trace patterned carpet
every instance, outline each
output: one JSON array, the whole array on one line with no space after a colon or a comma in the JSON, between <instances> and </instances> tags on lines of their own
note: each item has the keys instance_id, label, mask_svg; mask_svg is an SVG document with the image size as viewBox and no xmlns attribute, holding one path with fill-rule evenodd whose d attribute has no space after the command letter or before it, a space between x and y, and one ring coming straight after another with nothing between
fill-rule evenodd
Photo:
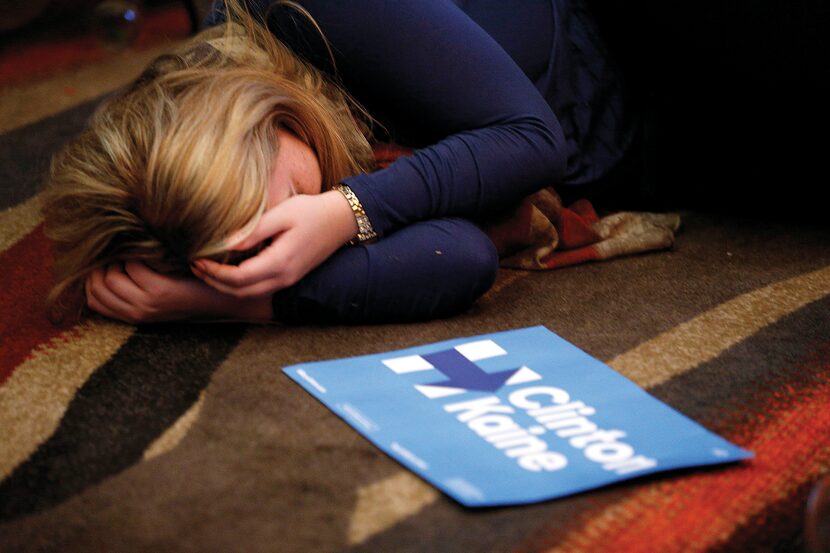
<instances>
[{"instance_id":1,"label":"patterned carpet","mask_svg":"<svg viewBox=\"0 0 830 553\"><path fill-rule=\"evenodd\" d=\"M82 36L3 44L0 61L0 397L0 551L445 552L652 551L803 551L803 521L807 495L817 479L830 472L830 229L828 225L689 211L673 250L546 272L502 271L493 289L471 311L450 319L410 325L292 327L226 324L130 326L96 318L66 327L54 327L43 314L42 299L49 284L50 248L42 233L38 193L50 155L81 126L101 96L135 75L147 60L187 34L187 19L182 9L162 8L148 13L135 46L115 53ZM667 474L533 506L479 510L463 509L382 454L285 377L279 369L299 362L356 355L541 323L624 374L679 411L757 455L753 461L735 466Z\"/></svg>"}]
</instances>

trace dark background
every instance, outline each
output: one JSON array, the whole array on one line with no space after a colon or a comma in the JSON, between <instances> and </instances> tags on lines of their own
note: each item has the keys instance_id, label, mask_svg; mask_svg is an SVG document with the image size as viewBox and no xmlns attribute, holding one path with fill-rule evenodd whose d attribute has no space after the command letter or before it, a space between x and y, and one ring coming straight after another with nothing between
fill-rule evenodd
<instances>
[{"instance_id":1,"label":"dark background","mask_svg":"<svg viewBox=\"0 0 830 553\"><path fill-rule=\"evenodd\" d=\"M827 99L830 94L830 44L830 5L824 0L727 0L678 3L661 0L588 0L611 51L624 68L633 104L643 113L643 177L624 193L637 196L636 205L651 209L689 208L737 212L773 212L780 216L821 216L828 183L828 116ZM30 0L24 3L0 0L0 40L55 26L77 26L88 20L78 16L104 3L94 0ZM194 22L202 20L211 0L180 1L190 10ZM146 0L137 4L147 5L173 2ZM106 0L125 3L130 0Z\"/></svg>"},{"instance_id":2,"label":"dark background","mask_svg":"<svg viewBox=\"0 0 830 553\"><path fill-rule=\"evenodd\" d=\"M634 100L644 109L645 125L646 176L642 186L644 194L657 207L685 206L735 211L760 210L794 214L807 211L814 215L825 210L819 200L827 193L828 101L830 70L828 41L830 4L817 0L729 0L679 3L656 0L635 0L628 2L589 0L611 49L625 69Z\"/></svg>"}]
</instances>

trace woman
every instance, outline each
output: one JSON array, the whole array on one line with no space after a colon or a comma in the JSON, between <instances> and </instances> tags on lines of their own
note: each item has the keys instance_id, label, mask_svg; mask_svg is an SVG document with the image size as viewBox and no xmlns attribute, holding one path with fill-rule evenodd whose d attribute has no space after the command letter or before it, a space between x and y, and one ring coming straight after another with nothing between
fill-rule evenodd
<instances>
[{"instance_id":1,"label":"woman","mask_svg":"<svg viewBox=\"0 0 830 553\"><path fill-rule=\"evenodd\" d=\"M325 2L311 0L269 8L267 1L249 2L251 13L268 24L268 34L231 1L230 17L242 24L209 29L176 58L158 61L128 92L101 110L88 132L54 162L47 218L60 250L57 296L83 282L89 308L111 317L136 322L204 316L243 319L374 321L413 320L449 315L467 307L492 284L498 262L493 245L471 221L496 213L544 186L573 187L603 181L621 161L632 139L633 125L623 110L620 84L583 6L574 0L527 0L521 4L484 1L456 3L443 0ZM381 125L382 138L420 148L381 171L370 172L370 151L360 119L364 109ZM221 252L245 250L268 242L264 249L237 265L219 263ZM225 20L225 9L218 5L208 19L212 26ZM95 182L83 195L76 191L84 180ZM199 280L182 276L188 267Z\"/></svg>"}]
</instances>

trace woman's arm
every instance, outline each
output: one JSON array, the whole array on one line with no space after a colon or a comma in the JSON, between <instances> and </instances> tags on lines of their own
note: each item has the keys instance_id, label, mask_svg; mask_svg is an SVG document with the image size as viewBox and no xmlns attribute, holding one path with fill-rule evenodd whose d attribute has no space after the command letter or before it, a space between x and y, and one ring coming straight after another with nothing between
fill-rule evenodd
<instances>
[{"instance_id":1,"label":"woman's arm","mask_svg":"<svg viewBox=\"0 0 830 553\"><path fill-rule=\"evenodd\" d=\"M351 177L345 180L359 198L380 236L417 221L450 215L475 216L495 210L561 178L565 167L562 129L548 104L508 54L458 7L446 0L354 0L347 2L304 0L299 2L317 22L330 43L343 84L372 114L398 128L422 135L431 144L376 173ZM324 66L327 53L310 25L289 10L282 9L269 22L279 37L307 59ZM253 10L262 12L270 2L266 0L248 0ZM219 19L215 10L212 21Z\"/></svg>"},{"instance_id":2,"label":"woman's arm","mask_svg":"<svg viewBox=\"0 0 830 553\"><path fill-rule=\"evenodd\" d=\"M91 309L109 317L133 323L140 323L186 319L228 319L246 321L266 321L272 318L285 323L330 322L364 323L404 322L448 316L466 309L492 285L498 266L498 258L494 246L479 228L465 220L448 218L417 223L374 244L341 249L300 282L273 295L238 299L220 292L195 279L160 275L139 262L129 262L94 271L87 281L87 300Z\"/></svg>"},{"instance_id":3,"label":"woman's arm","mask_svg":"<svg viewBox=\"0 0 830 553\"><path fill-rule=\"evenodd\" d=\"M454 218L446 218L415 223L375 243L363 246L343 248L294 286L283 290L273 296L274 319L288 323L325 322L373 323L390 322L406 322L450 316L466 309L492 285L498 268L498 256L494 245L478 227L466 220Z\"/></svg>"},{"instance_id":4,"label":"woman's arm","mask_svg":"<svg viewBox=\"0 0 830 553\"><path fill-rule=\"evenodd\" d=\"M377 234L381 237L416 222L449 216L476 217L508 207L530 193L561 178L565 167L562 130L549 105L507 53L484 31L448 0L353 0L349 2L301 1L329 40L343 84L374 115L397 128L427 135L429 145L377 172L343 179L358 196ZM298 281L317 265L306 260L323 260L335 251L333 237L321 236L321 221L352 217L348 212L328 210L319 197L311 216L293 220L293 236L317 234L318 239L298 246L275 235L273 245L260 254L262 270L255 272L209 264L205 269L206 281L226 292L245 298L250 289L261 293L267 281L274 283L276 272L292 277L282 284L269 287L272 292ZM327 49L309 23L292 11L282 9L268 21L275 33L300 54L326 70ZM249 0L253 10L264 14L269 0ZM220 19L214 10L213 23Z\"/></svg>"},{"instance_id":5,"label":"woman's arm","mask_svg":"<svg viewBox=\"0 0 830 553\"><path fill-rule=\"evenodd\" d=\"M140 323L193 319L211 320L270 321L273 314L270 303L270 297L241 299L222 293L194 278L173 276L159 274L139 261L128 261L124 263L115 263L105 267L94 269L85 281L85 292L88 308L107 317L135 324Z\"/></svg>"}]
</instances>

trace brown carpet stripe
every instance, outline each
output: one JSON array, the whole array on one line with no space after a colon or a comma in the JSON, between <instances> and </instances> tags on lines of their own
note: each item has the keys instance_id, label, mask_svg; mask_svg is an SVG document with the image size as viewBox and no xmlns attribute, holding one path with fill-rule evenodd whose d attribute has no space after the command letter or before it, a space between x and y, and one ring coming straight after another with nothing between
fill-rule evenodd
<instances>
[{"instance_id":1,"label":"brown carpet stripe","mask_svg":"<svg viewBox=\"0 0 830 553\"><path fill-rule=\"evenodd\" d=\"M81 130L99 102L99 98L79 104L70 109L0 135L0 181L3 185L0 189L0 209L18 206L33 197L42 189L53 154L68 140Z\"/></svg>"},{"instance_id":2,"label":"brown carpet stripe","mask_svg":"<svg viewBox=\"0 0 830 553\"><path fill-rule=\"evenodd\" d=\"M184 438L200 416L205 399L203 391L196 402L174 423L145 450L143 456L143 460L146 461L153 458L173 450Z\"/></svg>"},{"instance_id":3,"label":"brown carpet stripe","mask_svg":"<svg viewBox=\"0 0 830 553\"><path fill-rule=\"evenodd\" d=\"M830 294L830 266L776 283L737 297L716 307L673 329L645 342L639 346L612 359L608 364L613 368L646 388L655 386L679 374L716 357L723 351L768 325L810 303Z\"/></svg>"},{"instance_id":4,"label":"brown carpet stripe","mask_svg":"<svg viewBox=\"0 0 830 553\"><path fill-rule=\"evenodd\" d=\"M221 324L183 325L146 325L133 335L104 363L87 378L70 400L56 430L0 484L0 520L8 520L55 505L110 475L118 473L141 459L145 450L195 403L213 372L236 344L246 326Z\"/></svg>"},{"instance_id":5,"label":"brown carpet stripe","mask_svg":"<svg viewBox=\"0 0 830 553\"><path fill-rule=\"evenodd\" d=\"M359 545L373 536L390 528L401 521L414 515L440 498L442 494L409 471L400 471L381 480L362 487L357 490L356 504L350 517L347 538L349 545Z\"/></svg>"},{"instance_id":6,"label":"brown carpet stripe","mask_svg":"<svg viewBox=\"0 0 830 553\"><path fill-rule=\"evenodd\" d=\"M89 321L36 350L29 359L23 362L0 389L0 443L4 445L0 450L0 479L6 478L14 468L27 459L38 447L52 435L77 391L94 371L109 359L133 333L134 327L107 321Z\"/></svg>"}]
</instances>

